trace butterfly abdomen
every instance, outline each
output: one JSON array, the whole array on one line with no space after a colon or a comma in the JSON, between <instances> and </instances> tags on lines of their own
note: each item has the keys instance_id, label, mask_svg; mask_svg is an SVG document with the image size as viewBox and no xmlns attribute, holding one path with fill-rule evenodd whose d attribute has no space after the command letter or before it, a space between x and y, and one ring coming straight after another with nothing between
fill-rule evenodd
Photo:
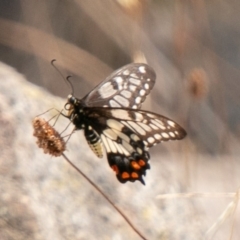
<instances>
[{"instance_id":1,"label":"butterfly abdomen","mask_svg":"<svg viewBox=\"0 0 240 240\"><path fill-rule=\"evenodd\" d=\"M100 138L96 131L90 126L86 127L85 126L84 133L89 146L94 153L95 153L97 157L102 158L103 156L102 143Z\"/></svg>"}]
</instances>

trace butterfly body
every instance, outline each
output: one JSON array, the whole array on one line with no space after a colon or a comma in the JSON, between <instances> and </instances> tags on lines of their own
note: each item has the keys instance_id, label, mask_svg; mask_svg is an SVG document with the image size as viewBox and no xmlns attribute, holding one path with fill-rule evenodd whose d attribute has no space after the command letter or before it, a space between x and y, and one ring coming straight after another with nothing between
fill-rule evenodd
<instances>
[{"instance_id":1,"label":"butterfly body","mask_svg":"<svg viewBox=\"0 0 240 240\"><path fill-rule=\"evenodd\" d=\"M99 135L95 129L97 127L93 128L91 122L91 121L87 115L88 111L84 108L86 108L80 99L78 99L71 95L69 95L68 98L68 117L72 122L75 126L76 131L77 130L84 130L84 134L88 144L91 149L96 155L97 157L101 158L103 157L103 153L101 141Z\"/></svg>"},{"instance_id":2,"label":"butterfly body","mask_svg":"<svg viewBox=\"0 0 240 240\"><path fill-rule=\"evenodd\" d=\"M100 159L103 155L103 146L106 151L108 162L110 166L114 171L118 180L122 183L129 181L133 182L139 180L144 184L143 176L147 175L145 170L150 169L149 161L150 157L148 150L149 148L163 141L182 139L186 134L185 130L172 120L160 115L146 111L140 110L141 104L145 99L154 85L156 76L154 71L147 64L138 64L134 63L126 66L116 71L101 83L82 99L75 98L72 94L68 96L68 101L65 107L68 111L67 117L71 120L74 125L76 130L83 130L86 139L90 147Z\"/></svg>"}]
</instances>

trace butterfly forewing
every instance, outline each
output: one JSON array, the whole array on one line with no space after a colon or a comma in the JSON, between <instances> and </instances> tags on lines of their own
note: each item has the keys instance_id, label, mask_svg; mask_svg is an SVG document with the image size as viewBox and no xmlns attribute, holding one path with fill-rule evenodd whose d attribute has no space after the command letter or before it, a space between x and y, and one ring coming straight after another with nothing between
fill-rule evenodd
<instances>
[{"instance_id":1,"label":"butterfly forewing","mask_svg":"<svg viewBox=\"0 0 240 240\"><path fill-rule=\"evenodd\" d=\"M130 108L138 109L141 107L141 103L145 100L146 96L149 94L155 83L156 75L153 69L147 65L142 63L136 63L130 64L122 68L117 70L96 87L87 95L81 100L86 106L103 107L107 107Z\"/></svg>"}]
</instances>

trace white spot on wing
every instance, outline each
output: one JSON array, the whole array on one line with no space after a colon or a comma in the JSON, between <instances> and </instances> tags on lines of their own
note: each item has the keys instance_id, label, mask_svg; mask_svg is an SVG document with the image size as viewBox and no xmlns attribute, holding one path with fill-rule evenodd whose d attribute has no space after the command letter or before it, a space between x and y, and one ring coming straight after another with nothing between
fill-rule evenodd
<instances>
[{"instance_id":1,"label":"white spot on wing","mask_svg":"<svg viewBox=\"0 0 240 240\"><path fill-rule=\"evenodd\" d=\"M150 84L146 83L144 84L144 88L148 90L149 89L149 85Z\"/></svg>"},{"instance_id":2,"label":"white spot on wing","mask_svg":"<svg viewBox=\"0 0 240 240\"><path fill-rule=\"evenodd\" d=\"M121 90L121 95L122 95L127 98L130 98L132 94L131 93L130 91L124 90L122 92Z\"/></svg>"},{"instance_id":3,"label":"white spot on wing","mask_svg":"<svg viewBox=\"0 0 240 240\"><path fill-rule=\"evenodd\" d=\"M103 131L104 135L113 140L117 140L117 136L118 137L116 133L110 129L107 129Z\"/></svg>"},{"instance_id":4,"label":"white spot on wing","mask_svg":"<svg viewBox=\"0 0 240 240\"><path fill-rule=\"evenodd\" d=\"M115 81L120 84L121 83L123 82L123 78L119 76L118 76L114 78Z\"/></svg>"},{"instance_id":5,"label":"white spot on wing","mask_svg":"<svg viewBox=\"0 0 240 240\"><path fill-rule=\"evenodd\" d=\"M152 130L149 126L141 122L137 123L145 130L149 132Z\"/></svg>"},{"instance_id":6,"label":"white spot on wing","mask_svg":"<svg viewBox=\"0 0 240 240\"><path fill-rule=\"evenodd\" d=\"M128 124L134 128L136 132L142 135L145 135L146 133L139 125L134 122L130 121L128 121Z\"/></svg>"},{"instance_id":7,"label":"white spot on wing","mask_svg":"<svg viewBox=\"0 0 240 240\"><path fill-rule=\"evenodd\" d=\"M141 113L135 112L134 113L136 122L137 121L142 121L143 119L143 115Z\"/></svg>"},{"instance_id":8,"label":"white spot on wing","mask_svg":"<svg viewBox=\"0 0 240 240\"><path fill-rule=\"evenodd\" d=\"M109 149L108 143L106 138L102 133L101 137L103 144L105 148L108 153L111 152L110 147Z\"/></svg>"},{"instance_id":9,"label":"white spot on wing","mask_svg":"<svg viewBox=\"0 0 240 240\"><path fill-rule=\"evenodd\" d=\"M137 88L136 86L132 85L130 85L129 88L132 92L135 92Z\"/></svg>"},{"instance_id":10,"label":"white spot on wing","mask_svg":"<svg viewBox=\"0 0 240 240\"><path fill-rule=\"evenodd\" d=\"M123 121L121 121L124 125L133 131L135 131L127 122Z\"/></svg>"},{"instance_id":11,"label":"white spot on wing","mask_svg":"<svg viewBox=\"0 0 240 240\"><path fill-rule=\"evenodd\" d=\"M112 109L111 112L112 116L116 118L127 120L128 120L132 119L130 118L128 112L126 110L118 109Z\"/></svg>"},{"instance_id":12,"label":"white spot on wing","mask_svg":"<svg viewBox=\"0 0 240 240\"><path fill-rule=\"evenodd\" d=\"M141 154L143 153L142 149L138 148L137 147L137 151L140 155Z\"/></svg>"},{"instance_id":13,"label":"white spot on wing","mask_svg":"<svg viewBox=\"0 0 240 240\"><path fill-rule=\"evenodd\" d=\"M129 83L125 82L123 84L123 89L127 89L128 88L128 84Z\"/></svg>"},{"instance_id":14,"label":"white spot on wing","mask_svg":"<svg viewBox=\"0 0 240 240\"><path fill-rule=\"evenodd\" d=\"M140 66L139 69L140 72L142 73L146 73L146 70L144 66Z\"/></svg>"},{"instance_id":15,"label":"white spot on wing","mask_svg":"<svg viewBox=\"0 0 240 240\"><path fill-rule=\"evenodd\" d=\"M150 137L147 139L150 144L154 143L155 141L156 140L152 137Z\"/></svg>"},{"instance_id":16,"label":"white spot on wing","mask_svg":"<svg viewBox=\"0 0 240 240\"><path fill-rule=\"evenodd\" d=\"M167 133L163 132L162 134L161 132L162 137L167 138L169 138L169 135Z\"/></svg>"},{"instance_id":17,"label":"white spot on wing","mask_svg":"<svg viewBox=\"0 0 240 240\"><path fill-rule=\"evenodd\" d=\"M140 85L141 83L141 81L137 79L131 78L129 78L129 81L134 84L136 85Z\"/></svg>"},{"instance_id":18,"label":"white spot on wing","mask_svg":"<svg viewBox=\"0 0 240 240\"><path fill-rule=\"evenodd\" d=\"M156 116L150 113L147 113L147 116L151 118L155 118Z\"/></svg>"},{"instance_id":19,"label":"white spot on wing","mask_svg":"<svg viewBox=\"0 0 240 240\"><path fill-rule=\"evenodd\" d=\"M157 130L158 128L158 127L151 123L149 125L152 129Z\"/></svg>"},{"instance_id":20,"label":"white spot on wing","mask_svg":"<svg viewBox=\"0 0 240 240\"><path fill-rule=\"evenodd\" d=\"M111 102L109 102L111 107L121 107L116 101L112 100L109 101Z\"/></svg>"},{"instance_id":21,"label":"white spot on wing","mask_svg":"<svg viewBox=\"0 0 240 240\"><path fill-rule=\"evenodd\" d=\"M130 142L130 138L125 134L120 131L116 130L117 129L112 129L118 136L120 138L125 141Z\"/></svg>"},{"instance_id":22,"label":"white spot on wing","mask_svg":"<svg viewBox=\"0 0 240 240\"><path fill-rule=\"evenodd\" d=\"M155 119L155 121L156 121L160 124L164 126L164 125L163 121L159 120L160 119Z\"/></svg>"},{"instance_id":23,"label":"white spot on wing","mask_svg":"<svg viewBox=\"0 0 240 240\"><path fill-rule=\"evenodd\" d=\"M152 119L151 122L159 128L164 130L167 128L165 126L156 121L157 120Z\"/></svg>"},{"instance_id":24,"label":"white spot on wing","mask_svg":"<svg viewBox=\"0 0 240 240\"><path fill-rule=\"evenodd\" d=\"M130 136L132 140L136 141L135 142L140 140L140 138L135 134L131 134L131 136Z\"/></svg>"},{"instance_id":25,"label":"white spot on wing","mask_svg":"<svg viewBox=\"0 0 240 240\"><path fill-rule=\"evenodd\" d=\"M138 78L138 77L135 73L131 73L130 76L134 78Z\"/></svg>"},{"instance_id":26,"label":"white spot on wing","mask_svg":"<svg viewBox=\"0 0 240 240\"><path fill-rule=\"evenodd\" d=\"M109 82L107 82L101 86L98 90L98 92L102 98L107 98L113 95L118 91L114 89L112 84Z\"/></svg>"},{"instance_id":27,"label":"white spot on wing","mask_svg":"<svg viewBox=\"0 0 240 240\"><path fill-rule=\"evenodd\" d=\"M124 126L123 124L113 119L108 119L107 122L107 124L110 128L115 129L119 131L121 131Z\"/></svg>"},{"instance_id":28,"label":"white spot on wing","mask_svg":"<svg viewBox=\"0 0 240 240\"><path fill-rule=\"evenodd\" d=\"M175 134L173 132L169 132L169 134L171 137L175 137Z\"/></svg>"},{"instance_id":29,"label":"white spot on wing","mask_svg":"<svg viewBox=\"0 0 240 240\"><path fill-rule=\"evenodd\" d=\"M123 97L122 96L116 95L114 98L117 102L121 104L122 106L127 107L129 106L129 101Z\"/></svg>"},{"instance_id":30,"label":"white spot on wing","mask_svg":"<svg viewBox=\"0 0 240 240\"><path fill-rule=\"evenodd\" d=\"M129 156L131 154L123 147L125 146L120 145L120 147L121 147L123 151L125 156Z\"/></svg>"},{"instance_id":31,"label":"white spot on wing","mask_svg":"<svg viewBox=\"0 0 240 240\"><path fill-rule=\"evenodd\" d=\"M114 142L115 146L116 147L118 152L121 154L123 154L123 149L122 148L118 143Z\"/></svg>"},{"instance_id":32,"label":"white spot on wing","mask_svg":"<svg viewBox=\"0 0 240 240\"><path fill-rule=\"evenodd\" d=\"M130 71L129 70L125 70L124 72L123 70L123 75L129 75L130 73Z\"/></svg>"},{"instance_id":33,"label":"white spot on wing","mask_svg":"<svg viewBox=\"0 0 240 240\"><path fill-rule=\"evenodd\" d=\"M141 102L141 98L139 97L138 96L135 100L135 103L138 104Z\"/></svg>"},{"instance_id":34,"label":"white spot on wing","mask_svg":"<svg viewBox=\"0 0 240 240\"><path fill-rule=\"evenodd\" d=\"M106 137L109 147L113 153L117 153L117 149L114 143L111 139L107 138Z\"/></svg>"},{"instance_id":35,"label":"white spot on wing","mask_svg":"<svg viewBox=\"0 0 240 240\"><path fill-rule=\"evenodd\" d=\"M123 88L124 87L120 84L118 84L118 91L121 91Z\"/></svg>"},{"instance_id":36,"label":"white spot on wing","mask_svg":"<svg viewBox=\"0 0 240 240\"><path fill-rule=\"evenodd\" d=\"M161 135L159 134L154 134L154 138L158 140L162 139Z\"/></svg>"},{"instance_id":37,"label":"white spot on wing","mask_svg":"<svg viewBox=\"0 0 240 240\"><path fill-rule=\"evenodd\" d=\"M124 141L123 140L122 145L128 152L132 153L134 150L132 146L128 143Z\"/></svg>"},{"instance_id":38,"label":"white spot on wing","mask_svg":"<svg viewBox=\"0 0 240 240\"><path fill-rule=\"evenodd\" d=\"M143 90L139 90L141 91L139 92L141 96L144 96L146 92L146 91L142 89Z\"/></svg>"},{"instance_id":39,"label":"white spot on wing","mask_svg":"<svg viewBox=\"0 0 240 240\"><path fill-rule=\"evenodd\" d=\"M175 127L176 125L173 121L169 120L167 122L171 127Z\"/></svg>"}]
</instances>

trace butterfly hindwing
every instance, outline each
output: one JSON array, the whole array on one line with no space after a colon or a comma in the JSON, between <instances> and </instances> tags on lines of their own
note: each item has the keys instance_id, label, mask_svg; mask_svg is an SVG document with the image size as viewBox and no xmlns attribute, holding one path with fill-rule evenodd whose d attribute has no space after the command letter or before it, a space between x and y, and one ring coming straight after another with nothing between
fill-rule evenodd
<instances>
[{"instance_id":1,"label":"butterfly hindwing","mask_svg":"<svg viewBox=\"0 0 240 240\"><path fill-rule=\"evenodd\" d=\"M119 181L123 183L127 181L131 181L140 180L144 184L142 176L146 174L146 170L150 168L148 161L149 159L149 155L147 151L145 151L145 147L143 143L139 137L130 129L120 124L116 121L112 119L108 119L106 123L108 127L102 131L101 138L104 146L106 150L108 160L110 167L114 170Z\"/></svg>"},{"instance_id":2,"label":"butterfly hindwing","mask_svg":"<svg viewBox=\"0 0 240 240\"><path fill-rule=\"evenodd\" d=\"M88 94L82 99L83 104L90 107L108 107L129 108L138 109L141 107L141 103L145 100L146 96L149 94L155 83L156 75L153 69L147 65L142 63L134 63L125 66L117 70L96 87Z\"/></svg>"},{"instance_id":3,"label":"butterfly hindwing","mask_svg":"<svg viewBox=\"0 0 240 240\"><path fill-rule=\"evenodd\" d=\"M130 109L108 108L89 108L93 113L89 113L89 117L96 116L100 116L106 119L113 119L120 124L125 126L130 129L139 136L144 143L148 148L152 147L155 143L159 143L163 141L176 140L180 140L186 136L186 132L182 127L172 120L161 115L146 111L140 110Z\"/></svg>"},{"instance_id":4,"label":"butterfly hindwing","mask_svg":"<svg viewBox=\"0 0 240 240\"><path fill-rule=\"evenodd\" d=\"M89 120L92 124L91 126L96 130L101 138L102 142L107 154L108 161L110 166L116 173L117 177L120 182L140 180L144 184L142 177L150 167L148 161L150 157L147 150L154 145L162 141L177 140L182 139L186 134L183 128L173 121L163 116L152 113L146 111L131 109L107 108L94 107L92 108L85 108L85 112L87 113Z\"/></svg>"}]
</instances>

